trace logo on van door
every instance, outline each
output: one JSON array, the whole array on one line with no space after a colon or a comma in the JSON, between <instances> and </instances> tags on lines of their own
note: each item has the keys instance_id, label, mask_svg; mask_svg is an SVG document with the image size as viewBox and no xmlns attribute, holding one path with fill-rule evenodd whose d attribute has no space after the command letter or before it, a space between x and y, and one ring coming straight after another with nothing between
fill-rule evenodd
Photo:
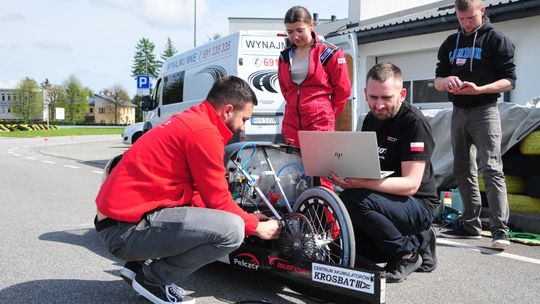
<instances>
[{"instance_id":1,"label":"logo on van door","mask_svg":"<svg viewBox=\"0 0 540 304\"><path fill-rule=\"evenodd\" d=\"M209 74L213 77L214 81L215 81L226 76L227 76L227 72L225 68L221 66L217 65L211 65L196 73L196 75L201 74Z\"/></svg>"},{"instance_id":2,"label":"logo on van door","mask_svg":"<svg viewBox=\"0 0 540 304\"><path fill-rule=\"evenodd\" d=\"M261 91L265 91L273 93L278 93L277 85L278 81L277 70L261 70L251 74L248 78L248 82L256 89Z\"/></svg>"}]
</instances>

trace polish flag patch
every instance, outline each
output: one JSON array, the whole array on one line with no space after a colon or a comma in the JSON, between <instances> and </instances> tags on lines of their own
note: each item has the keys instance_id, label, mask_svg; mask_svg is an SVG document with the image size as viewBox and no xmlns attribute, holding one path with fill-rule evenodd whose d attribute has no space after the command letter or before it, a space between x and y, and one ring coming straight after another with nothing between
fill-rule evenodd
<instances>
[{"instance_id":1,"label":"polish flag patch","mask_svg":"<svg viewBox=\"0 0 540 304\"><path fill-rule=\"evenodd\" d=\"M424 142L411 142L410 145L410 151L413 152L423 152L424 150Z\"/></svg>"}]
</instances>

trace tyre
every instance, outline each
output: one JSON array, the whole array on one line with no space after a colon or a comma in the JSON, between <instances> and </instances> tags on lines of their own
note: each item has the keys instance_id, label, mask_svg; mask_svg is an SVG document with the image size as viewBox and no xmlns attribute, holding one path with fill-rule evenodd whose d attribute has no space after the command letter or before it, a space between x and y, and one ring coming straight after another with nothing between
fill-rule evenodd
<instances>
[{"instance_id":1,"label":"tyre","mask_svg":"<svg viewBox=\"0 0 540 304\"><path fill-rule=\"evenodd\" d=\"M520 152L525 155L540 155L540 131L537 130L532 132L523 139L520 143Z\"/></svg>"},{"instance_id":2,"label":"tyre","mask_svg":"<svg viewBox=\"0 0 540 304\"><path fill-rule=\"evenodd\" d=\"M540 175L530 175L532 176L528 176L525 178L527 191L525 192L528 196L536 198L540 198Z\"/></svg>"},{"instance_id":3,"label":"tyre","mask_svg":"<svg viewBox=\"0 0 540 304\"><path fill-rule=\"evenodd\" d=\"M524 155L520 153L519 148L520 145L516 145L513 147L502 156L503 166L504 175L521 176L536 175L540 175L540 155Z\"/></svg>"},{"instance_id":4,"label":"tyre","mask_svg":"<svg viewBox=\"0 0 540 304\"><path fill-rule=\"evenodd\" d=\"M141 137L143 133L141 132L135 132L137 133L133 134L132 139L132 144L133 144Z\"/></svg>"},{"instance_id":5,"label":"tyre","mask_svg":"<svg viewBox=\"0 0 540 304\"><path fill-rule=\"evenodd\" d=\"M316 236L317 250L317 259L326 262L345 266L354 267L355 259L355 238L352 223L348 213L343 203L335 193L326 188L320 187L314 187L306 190L298 197L293 207L293 211L304 215L311 223Z\"/></svg>"},{"instance_id":6,"label":"tyre","mask_svg":"<svg viewBox=\"0 0 540 304\"><path fill-rule=\"evenodd\" d=\"M505 175L505 181L506 185L507 193L520 194L525 194L526 192L526 186L524 177L519 176ZM484 180L482 172L478 176L479 191L484 192L486 191L486 189Z\"/></svg>"},{"instance_id":7,"label":"tyre","mask_svg":"<svg viewBox=\"0 0 540 304\"><path fill-rule=\"evenodd\" d=\"M517 213L535 215L537 216L540 215L540 199L528 196L515 194L508 194L508 198L509 208L511 213Z\"/></svg>"}]
</instances>

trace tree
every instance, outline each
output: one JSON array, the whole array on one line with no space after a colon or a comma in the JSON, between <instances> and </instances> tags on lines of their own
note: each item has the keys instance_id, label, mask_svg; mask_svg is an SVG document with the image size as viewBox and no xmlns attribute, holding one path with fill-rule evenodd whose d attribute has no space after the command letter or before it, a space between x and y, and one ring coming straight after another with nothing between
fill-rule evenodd
<instances>
[{"instance_id":1,"label":"tree","mask_svg":"<svg viewBox=\"0 0 540 304\"><path fill-rule=\"evenodd\" d=\"M207 43L221 38L222 37L221 34L217 33L215 33L211 36L207 36L208 39Z\"/></svg>"},{"instance_id":2,"label":"tree","mask_svg":"<svg viewBox=\"0 0 540 304\"><path fill-rule=\"evenodd\" d=\"M18 83L15 94L16 94L16 98L11 102L11 107L14 115L21 119L26 123L31 119L39 119L42 108L42 94L40 88L38 84L35 80L28 77L26 77Z\"/></svg>"},{"instance_id":3,"label":"tree","mask_svg":"<svg viewBox=\"0 0 540 304\"><path fill-rule=\"evenodd\" d=\"M137 44L135 48L135 52L131 76L135 78L136 76L141 75L148 75L153 78L156 79L158 75L158 71L161 64L161 62L155 58L154 51L155 45L146 38L141 38Z\"/></svg>"},{"instance_id":4,"label":"tree","mask_svg":"<svg viewBox=\"0 0 540 304\"><path fill-rule=\"evenodd\" d=\"M143 111L141 110L141 106L142 100L141 96L137 95L135 95L132 100L132 103L136 105L135 112L135 122L139 122L143 121Z\"/></svg>"},{"instance_id":5,"label":"tree","mask_svg":"<svg viewBox=\"0 0 540 304\"><path fill-rule=\"evenodd\" d=\"M80 81L75 75L70 75L64 83L63 87L65 91L65 99L58 105L65 106L65 120L72 123L83 122L90 106L88 101L90 92L86 87L85 89Z\"/></svg>"},{"instance_id":6,"label":"tree","mask_svg":"<svg viewBox=\"0 0 540 304\"><path fill-rule=\"evenodd\" d=\"M177 51L174 46L170 38L168 36L166 44L165 49L161 55L161 61L159 66L159 70L161 70L161 68L164 62L166 62L166 60L174 55Z\"/></svg>"},{"instance_id":7,"label":"tree","mask_svg":"<svg viewBox=\"0 0 540 304\"><path fill-rule=\"evenodd\" d=\"M48 114L49 120L54 120L56 115L56 105L64 101L66 94L63 87L58 85L51 84L47 78L41 85L43 92L43 101L48 104L47 109L48 107Z\"/></svg>"},{"instance_id":8,"label":"tree","mask_svg":"<svg viewBox=\"0 0 540 304\"><path fill-rule=\"evenodd\" d=\"M123 103L129 103L130 98L125 88L121 84L117 83L107 89L103 90L103 94L109 97L114 101L112 105L108 106L110 111L105 112L114 112L114 124L118 125L118 121L120 117L119 108Z\"/></svg>"}]
</instances>

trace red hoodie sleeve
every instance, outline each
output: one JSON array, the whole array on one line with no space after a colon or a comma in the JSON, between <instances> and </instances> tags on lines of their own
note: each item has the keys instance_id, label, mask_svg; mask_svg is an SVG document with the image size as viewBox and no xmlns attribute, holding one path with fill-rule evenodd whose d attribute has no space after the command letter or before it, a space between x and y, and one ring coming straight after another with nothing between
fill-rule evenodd
<instances>
[{"instance_id":1,"label":"red hoodie sleeve","mask_svg":"<svg viewBox=\"0 0 540 304\"><path fill-rule=\"evenodd\" d=\"M211 128L198 131L196 137L186 145L189 166L200 198L194 198L196 203L201 201L206 207L219 210L227 211L238 215L244 220L245 226L245 235L253 235L258 225L258 221L255 216L244 211L238 205L233 199L228 189L228 185L225 178L224 155L224 148L221 137L217 131Z\"/></svg>"},{"instance_id":2,"label":"red hoodie sleeve","mask_svg":"<svg viewBox=\"0 0 540 304\"><path fill-rule=\"evenodd\" d=\"M349 78L348 67L344 54L342 49L339 48L333 55L329 60L326 67L326 70L330 77L330 81L334 89L332 96L332 103L335 110L335 115L338 116L343 110L345 106L347 101L351 94L351 83Z\"/></svg>"}]
</instances>

